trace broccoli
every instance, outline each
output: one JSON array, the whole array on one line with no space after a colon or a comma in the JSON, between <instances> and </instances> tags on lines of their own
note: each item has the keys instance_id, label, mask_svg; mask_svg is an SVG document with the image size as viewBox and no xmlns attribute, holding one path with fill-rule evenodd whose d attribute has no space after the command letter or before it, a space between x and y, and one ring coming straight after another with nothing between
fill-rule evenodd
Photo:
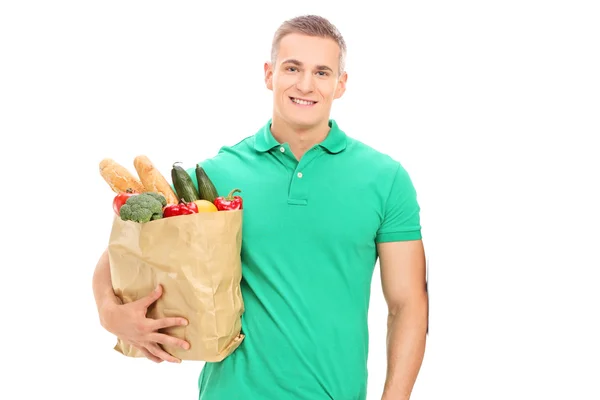
<instances>
[{"instance_id":1,"label":"broccoli","mask_svg":"<svg viewBox=\"0 0 600 400\"><path fill-rule=\"evenodd\" d=\"M125 221L130 220L136 222L143 223L163 217L162 210L163 207L161 201L149 193L141 193L141 194L128 198L125 204L120 209L120 218Z\"/></svg>"},{"instance_id":2,"label":"broccoli","mask_svg":"<svg viewBox=\"0 0 600 400\"><path fill-rule=\"evenodd\" d=\"M161 202L162 207L164 207L168 204L167 203L165 196L160 193L154 192L146 192L146 194L150 195L155 198Z\"/></svg>"}]
</instances>

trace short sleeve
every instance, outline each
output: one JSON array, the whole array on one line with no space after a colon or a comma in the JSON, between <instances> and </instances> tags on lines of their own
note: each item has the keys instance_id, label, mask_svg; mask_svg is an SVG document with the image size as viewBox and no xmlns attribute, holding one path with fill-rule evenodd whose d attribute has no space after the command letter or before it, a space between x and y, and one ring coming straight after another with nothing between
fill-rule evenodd
<instances>
[{"instance_id":1,"label":"short sleeve","mask_svg":"<svg viewBox=\"0 0 600 400\"><path fill-rule=\"evenodd\" d=\"M400 164L393 179L390 191L384 206L383 220L377 232L376 239L376 243L398 241L418 240L422 238L421 234L420 213L420 209L415 188L411 179L407 171Z\"/></svg>"}]
</instances>

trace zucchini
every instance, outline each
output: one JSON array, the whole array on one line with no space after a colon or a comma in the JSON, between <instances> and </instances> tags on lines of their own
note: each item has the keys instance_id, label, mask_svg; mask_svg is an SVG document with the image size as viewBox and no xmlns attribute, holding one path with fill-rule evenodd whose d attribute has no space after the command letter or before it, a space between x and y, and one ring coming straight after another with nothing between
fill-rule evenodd
<instances>
[{"instance_id":1,"label":"zucchini","mask_svg":"<svg viewBox=\"0 0 600 400\"><path fill-rule=\"evenodd\" d=\"M191 178L185 169L175 163L173 164L172 173L171 171L173 185L179 200L183 199L183 201L188 202L192 202L200 199L198 192Z\"/></svg>"},{"instance_id":2,"label":"zucchini","mask_svg":"<svg viewBox=\"0 0 600 400\"><path fill-rule=\"evenodd\" d=\"M212 203L218 197L218 193L213 183L208 176L205 171L200 165L201 164L196 164L196 176L198 184L198 190L199 198L203 200L207 200Z\"/></svg>"}]
</instances>

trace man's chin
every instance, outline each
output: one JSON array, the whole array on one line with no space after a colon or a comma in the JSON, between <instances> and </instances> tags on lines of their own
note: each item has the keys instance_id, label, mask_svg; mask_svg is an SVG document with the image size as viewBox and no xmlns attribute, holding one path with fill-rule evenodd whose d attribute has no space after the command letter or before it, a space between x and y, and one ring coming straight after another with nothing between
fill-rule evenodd
<instances>
[{"instance_id":1,"label":"man's chin","mask_svg":"<svg viewBox=\"0 0 600 400\"><path fill-rule=\"evenodd\" d=\"M289 115L287 119L289 123L300 129L309 129L319 125L322 119L317 116L298 115L293 113Z\"/></svg>"},{"instance_id":2,"label":"man's chin","mask_svg":"<svg viewBox=\"0 0 600 400\"><path fill-rule=\"evenodd\" d=\"M321 125L328 122L328 118L324 120L323 116L312 113L312 115L308 115L307 113L289 112L289 110L277 110L275 112L278 118L285 122L285 124L298 130L307 130L312 129Z\"/></svg>"}]
</instances>

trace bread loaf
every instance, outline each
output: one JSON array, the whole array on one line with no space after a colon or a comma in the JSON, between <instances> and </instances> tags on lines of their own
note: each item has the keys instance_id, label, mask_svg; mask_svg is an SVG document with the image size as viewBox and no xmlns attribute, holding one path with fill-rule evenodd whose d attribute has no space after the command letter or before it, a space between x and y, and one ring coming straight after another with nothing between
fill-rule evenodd
<instances>
[{"instance_id":1,"label":"bread loaf","mask_svg":"<svg viewBox=\"0 0 600 400\"><path fill-rule=\"evenodd\" d=\"M177 204L179 202L175 193L166 179L154 166L147 156L141 155L134 158L134 166L141 180L141 182L146 192L153 192L160 193L165 197L168 204Z\"/></svg>"},{"instance_id":2,"label":"bread loaf","mask_svg":"<svg viewBox=\"0 0 600 400\"><path fill-rule=\"evenodd\" d=\"M99 165L100 174L109 185L114 192L118 193L125 192L129 189L140 194L144 191L144 185L126 168L109 158L104 158Z\"/></svg>"}]
</instances>

